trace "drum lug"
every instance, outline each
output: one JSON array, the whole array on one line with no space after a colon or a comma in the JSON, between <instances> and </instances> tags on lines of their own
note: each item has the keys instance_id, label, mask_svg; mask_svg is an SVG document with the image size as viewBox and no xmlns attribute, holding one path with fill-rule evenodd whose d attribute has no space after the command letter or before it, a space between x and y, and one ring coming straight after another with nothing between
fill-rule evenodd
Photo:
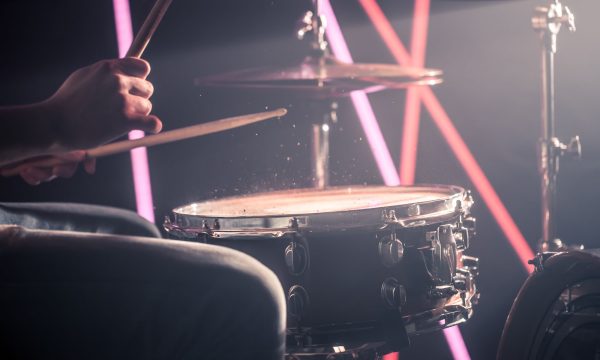
<instances>
[{"instance_id":1,"label":"drum lug","mask_svg":"<svg viewBox=\"0 0 600 360\"><path fill-rule=\"evenodd\" d=\"M474 217L468 216L464 218L462 214L458 221L453 230L454 235L458 250L465 250L469 248L470 244L470 239L475 236L476 220Z\"/></svg>"},{"instance_id":2,"label":"drum lug","mask_svg":"<svg viewBox=\"0 0 600 360\"><path fill-rule=\"evenodd\" d=\"M303 245L294 239L290 243L285 250L285 262L289 272L293 275L297 276L302 275L308 266L308 253Z\"/></svg>"},{"instance_id":3,"label":"drum lug","mask_svg":"<svg viewBox=\"0 0 600 360\"><path fill-rule=\"evenodd\" d=\"M307 292L301 285L296 285L289 289L288 296L288 310L289 314L295 318L297 322L300 322L305 316L308 310L309 304L309 297Z\"/></svg>"},{"instance_id":4,"label":"drum lug","mask_svg":"<svg viewBox=\"0 0 600 360\"><path fill-rule=\"evenodd\" d=\"M440 226L434 231L430 231L426 233L426 240L430 243L429 254L430 252L429 259L430 259L428 269L432 276L433 280L436 284L451 284L456 268L456 258L457 246L454 231L454 225L445 224Z\"/></svg>"},{"instance_id":5,"label":"drum lug","mask_svg":"<svg viewBox=\"0 0 600 360\"><path fill-rule=\"evenodd\" d=\"M388 235L383 235L380 240L378 245L378 249L381 261L384 266L388 268L391 268L400 263L403 258L404 252L404 246L402 242L398 239L395 232L392 232Z\"/></svg>"},{"instance_id":6,"label":"drum lug","mask_svg":"<svg viewBox=\"0 0 600 360\"><path fill-rule=\"evenodd\" d=\"M295 216L289 219L288 229L290 230L288 234L291 235L291 240L285 249L284 256L286 266L290 274L297 276L301 275L305 272L309 265L309 253L307 249L308 245L300 235L298 219Z\"/></svg>"},{"instance_id":7,"label":"drum lug","mask_svg":"<svg viewBox=\"0 0 600 360\"><path fill-rule=\"evenodd\" d=\"M392 277L388 277L390 278L385 279L381 286L381 296L384 303L388 308L392 309L396 309L400 310L406 303L407 299L406 291L403 285L401 285L397 279Z\"/></svg>"}]
</instances>

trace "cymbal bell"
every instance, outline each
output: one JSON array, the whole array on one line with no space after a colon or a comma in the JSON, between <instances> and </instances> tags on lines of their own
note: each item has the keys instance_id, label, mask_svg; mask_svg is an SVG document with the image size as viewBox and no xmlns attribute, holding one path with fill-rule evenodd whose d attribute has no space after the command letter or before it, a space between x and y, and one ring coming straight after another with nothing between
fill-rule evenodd
<instances>
[{"instance_id":1,"label":"cymbal bell","mask_svg":"<svg viewBox=\"0 0 600 360\"><path fill-rule=\"evenodd\" d=\"M331 56L326 56L322 58L308 57L298 64L274 68L264 67L241 70L196 79L195 83L200 86L221 87L248 89L282 90L298 93L303 96L324 98L345 96L354 91L376 92L386 89L403 89L410 86L433 85L441 83L442 70L405 67L391 64L359 63L350 64L342 62Z\"/></svg>"}]
</instances>

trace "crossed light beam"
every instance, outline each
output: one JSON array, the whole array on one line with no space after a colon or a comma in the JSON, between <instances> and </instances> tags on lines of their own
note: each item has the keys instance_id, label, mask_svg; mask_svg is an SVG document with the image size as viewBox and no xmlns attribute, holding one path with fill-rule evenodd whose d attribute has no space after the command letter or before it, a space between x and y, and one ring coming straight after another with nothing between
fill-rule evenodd
<instances>
[{"instance_id":1,"label":"crossed light beam","mask_svg":"<svg viewBox=\"0 0 600 360\"><path fill-rule=\"evenodd\" d=\"M420 100L428 110L433 120L469 177L514 250L526 271L532 272L527 260L534 258L534 253L522 234L486 176L457 130L454 126L452 121L429 86L417 88L416 91ZM358 0L391 53L399 64L406 66L414 64L414 59L409 54L390 23L375 0ZM416 159L416 146L407 149L408 154L401 156ZM406 178L414 178L414 167L408 168L404 169L407 173ZM419 11L419 3L428 0L416 0L417 4L415 11ZM411 121L419 122L418 118L412 118ZM420 38L425 41L424 37Z\"/></svg>"}]
</instances>

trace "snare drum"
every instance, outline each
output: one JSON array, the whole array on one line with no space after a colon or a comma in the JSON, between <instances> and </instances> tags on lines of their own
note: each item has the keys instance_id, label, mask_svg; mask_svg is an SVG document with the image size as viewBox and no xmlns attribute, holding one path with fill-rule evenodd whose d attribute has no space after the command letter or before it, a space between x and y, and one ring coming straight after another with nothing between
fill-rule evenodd
<instances>
[{"instance_id":1,"label":"snare drum","mask_svg":"<svg viewBox=\"0 0 600 360\"><path fill-rule=\"evenodd\" d=\"M407 336L435 330L466 321L472 315L472 304L478 298L474 282L478 259L463 255L474 235L475 221L470 212L473 200L461 187L433 185L404 187L364 186L280 191L194 203L174 209L172 220L166 219L165 228L174 238L210 243L233 248L256 257L277 275L287 295L288 321L288 350L289 354L312 355L368 351L396 351L407 344Z\"/></svg>"}]
</instances>

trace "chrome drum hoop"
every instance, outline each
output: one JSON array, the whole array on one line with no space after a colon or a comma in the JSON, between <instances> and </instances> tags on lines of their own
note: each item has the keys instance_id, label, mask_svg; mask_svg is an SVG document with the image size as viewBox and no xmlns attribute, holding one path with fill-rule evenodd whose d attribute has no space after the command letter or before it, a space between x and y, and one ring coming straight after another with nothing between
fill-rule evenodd
<instances>
[{"instance_id":1,"label":"chrome drum hoop","mask_svg":"<svg viewBox=\"0 0 600 360\"><path fill-rule=\"evenodd\" d=\"M293 230L318 231L345 230L360 228L367 229L383 229L391 225L403 228L418 227L443 222L456 216L460 213L468 213L473 203L470 193L457 186L431 185L389 187L383 186L366 186L334 187L323 190L312 189L290 190L254 194L189 204L173 210L173 221L167 220L165 226L167 231L177 232L180 237L187 233L191 238L203 233L213 237L280 237ZM370 196L383 198L387 196L411 196L415 201L386 201L381 207L376 202L347 208L339 207L333 211L321 211L314 206L306 212L288 209L280 213L274 213L273 209L253 211L245 215L243 211L219 211L219 206L244 208L248 204L255 204L262 201L285 202L293 198L305 198L311 200L321 198L346 201L354 196L364 199ZM296 205L292 202L283 206L290 208ZM307 205L298 203L299 206ZM422 194L423 199L418 198Z\"/></svg>"}]
</instances>

